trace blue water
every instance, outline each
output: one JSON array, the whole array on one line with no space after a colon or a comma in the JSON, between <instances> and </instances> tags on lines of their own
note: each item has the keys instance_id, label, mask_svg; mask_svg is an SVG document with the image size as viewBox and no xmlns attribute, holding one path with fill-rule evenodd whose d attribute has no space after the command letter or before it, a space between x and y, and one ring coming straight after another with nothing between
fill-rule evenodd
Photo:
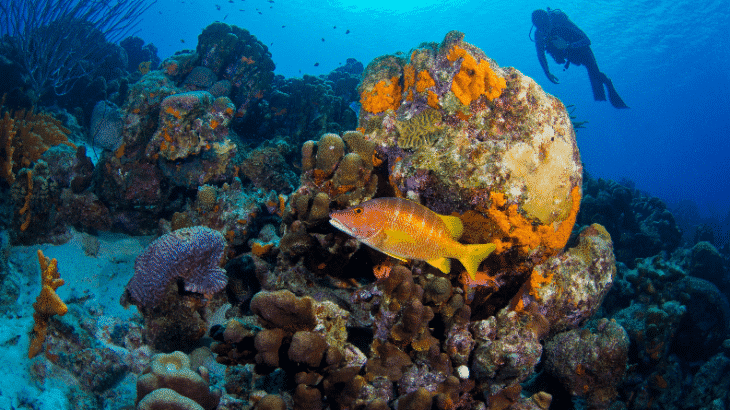
<instances>
[{"instance_id":1,"label":"blue water","mask_svg":"<svg viewBox=\"0 0 730 410\"><path fill-rule=\"evenodd\" d=\"M181 49L195 49L199 32L216 19L248 29L270 48L279 75L292 76L325 74L352 57L366 64L374 57L417 47L422 41L440 42L448 31L456 29L466 33L465 40L481 48L501 66L512 66L536 80L549 93L576 107L575 116L588 124L577 133L579 146L586 169L595 177L633 180L637 187L663 199L670 205L686 199L696 202L702 215L724 218L730 209L730 35L730 7L725 0L705 1L567 1L560 3L525 1L358 1L230 0L215 1L191 0L180 1L159 0L147 13L137 35L157 46L162 59ZM610 77L630 110L616 110L607 102L594 102L584 67L571 67L565 72L549 58L551 71L561 80L557 86L547 81L536 59L534 45L528 38L531 10L548 7L560 8L589 35L600 69Z\"/></svg>"}]
</instances>

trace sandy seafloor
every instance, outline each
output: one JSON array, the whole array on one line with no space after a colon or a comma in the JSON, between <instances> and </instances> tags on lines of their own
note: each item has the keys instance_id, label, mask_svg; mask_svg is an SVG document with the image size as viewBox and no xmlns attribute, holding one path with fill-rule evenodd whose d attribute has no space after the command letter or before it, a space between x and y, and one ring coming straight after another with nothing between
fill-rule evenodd
<instances>
[{"instance_id":1,"label":"sandy seafloor","mask_svg":"<svg viewBox=\"0 0 730 410\"><path fill-rule=\"evenodd\" d=\"M33 375L33 366L41 366L52 370L42 352L34 359L28 360L29 334L33 326L33 303L41 288L40 271L37 254L39 248L48 258L57 258L59 272L65 284L56 291L69 307L76 302L84 310L93 312L98 325L116 318L126 321L138 314L134 305L126 309L120 305L119 300L125 286L133 274L135 258L154 237L132 237L120 234L102 233L97 237L99 245L96 255L88 255L84 248L84 233L74 233L72 239L63 245L44 244L29 246L16 246L2 248L4 258L7 254L9 270L6 282L16 282L19 286L19 296L15 304L0 317L0 370L0 410L28 407L32 408L54 410L75 408L73 404L68 402L67 391L73 387L68 383L69 377L57 366L53 366L53 373L40 382ZM132 408L136 395L135 387L137 375L130 373L109 391L116 399L105 402L104 409ZM3 243L8 244L5 236ZM36 367L36 371L44 371Z\"/></svg>"}]
</instances>

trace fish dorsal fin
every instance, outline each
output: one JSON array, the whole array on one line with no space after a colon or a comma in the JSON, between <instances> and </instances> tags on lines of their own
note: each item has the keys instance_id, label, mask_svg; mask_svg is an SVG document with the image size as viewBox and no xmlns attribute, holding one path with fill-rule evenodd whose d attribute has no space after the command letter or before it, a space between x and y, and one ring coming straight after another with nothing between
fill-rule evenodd
<instances>
[{"instance_id":1,"label":"fish dorsal fin","mask_svg":"<svg viewBox=\"0 0 730 410\"><path fill-rule=\"evenodd\" d=\"M459 217L443 215L437 214L439 218L443 221L449 233L453 239L458 239L462 236L463 232L463 225Z\"/></svg>"},{"instance_id":2,"label":"fish dorsal fin","mask_svg":"<svg viewBox=\"0 0 730 410\"><path fill-rule=\"evenodd\" d=\"M451 261L447 258L437 258L439 259L435 259L426 261L428 264L438 269L442 272L447 274L450 272L451 266Z\"/></svg>"}]
</instances>

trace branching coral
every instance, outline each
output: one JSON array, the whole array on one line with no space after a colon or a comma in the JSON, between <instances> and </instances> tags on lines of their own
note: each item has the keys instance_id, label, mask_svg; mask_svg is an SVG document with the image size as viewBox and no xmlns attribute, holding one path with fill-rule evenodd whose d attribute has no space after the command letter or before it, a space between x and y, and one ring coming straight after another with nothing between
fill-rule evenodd
<instances>
[{"instance_id":1,"label":"branching coral","mask_svg":"<svg viewBox=\"0 0 730 410\"><path fill-rule=\"evenodd\" d=\"M68 308L56 293L56 289L64 284L64 280L60 278L60 275L57 268L57 260L46 258L40 249L37 252L41 270L42 288L40 293L33 305L34 311L33 317L34 321L33 333L28 352L28 357L33 358L41 351L46 335L50 317L54 315L66 315Z\"/></svg>"},{"instance_id":2,"label":"branching coral","mask_svg":"<svg viewBox=\"0 0 730 410\"><path fill-rule=\"evenodd\" d=\"M31 2L0 2L0 36L8 35L14 51L10 54L23 69L34 92L34 98L38 99L47 93L54 92L57 96L70 92L78 79L88 74L90 69L94 69L94 65L88 61L107 51L109 46L125 37L135 26L141 16L154 2L143 0L123 0L112 2L101 2L90 0L82 0L73 2L45 0L38 0Z\"/></svg>"},{"instance_id":3,"label":"branching coral","mask_svg":"<svg viewBox=\"0 0 730 410\"><path fill-rule=\"evenodd\" d=\"M447 56L448 60L454 62L460 58L462 59L461 65L459 71L454 77L451 88L461 103L467 106L481 95L485 95L487 99L492 100L500 96L503 89L506 88L506 81L494 73L489 64L486 60L476 61L464 48L454 45Z\"/></svg>"}]
</instances>

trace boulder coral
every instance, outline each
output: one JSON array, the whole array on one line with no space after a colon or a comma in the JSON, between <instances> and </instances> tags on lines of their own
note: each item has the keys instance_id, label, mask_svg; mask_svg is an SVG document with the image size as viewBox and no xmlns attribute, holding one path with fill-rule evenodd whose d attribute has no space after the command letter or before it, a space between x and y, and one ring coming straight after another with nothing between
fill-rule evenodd
<instances>
[{"instance_id":1,"label":"boulder coral","mask_svg":"<svg viewBox=\"0 0 730 410\"><path fill-rule=\"evenodd\" d=\"M546 369L561 381L571 395L584 397L588 408L597 409L608 408L612 401L618 395L617 388L622 380L625 373L628 360L629 338L626 331L616 322L604 318L582 329L575 329L561 333L550 339L545 347L546 353Z\"/></svg>"},{"instance_id":2,"label":"boulder coral","mask_svg":"<svg viewBox=\"0 0 730 410\"><path fill-rule=\"evenodd\" d=\"M266 46L247 30L236 26L219 22L215 22L206 27L198 37L198 44L195 52L199 57L199 65L208 69L219 78L229 81L236 96L237 116L244 116L253 102L257 100L270 89L274 76L273 72L275 67L271 54Z\"/></svg>"},{"instance_id":3,"label":"boulder coral","mask_svg":"<svg viewBox=\"0 0 730 410\"><path fill-rule=\"evenodd\" d=\"M453 31L439 44L427 43L403 55L388 55L376 58L366 67L360 87L362 105L358 128L368 140L376 143L378 154L387 163L387 179L392 195L413 199L442 214L474 212L470 229L474 239L481 243L499 241L498 254L513 249L524 255L537 252L545 257L560 251L566 244L576 217L581 196L582 167L570 118L563 104L554 97L547 94L532 80L511 67L501 68L479 49L463 40L464 34Z\"/></svg>"},{"instance_id":4,"label":"boulder coral","mask_svg":"<svg viewBox=\"0 0 730 410\"><path fill-rule=\"evenodd\" d=\"M331 133L322 135L318 141L306 141L302 147L302 174L299 188L291 196L289 214L311 225L328 219L330 202L334 202L339 207L347 207L372 198L377 187L378 177L373 173L374 167L380 163L375 154L375 144L356 131L348 131L341 136Z\"/></svg>"},{"instance_id":5,"label":"boulder coral","mask_svg":"<svg viewBox=\"0 0 730 410\"><path fill-rule=\"evenodd\" d=\"M203 367L203 372L193 370L188 356L182 352L176 351L169 354L160 353L153 356L150 363L137 380L137 404L142 408L158 409L165 408L175 408L186 409L201 408L207 410L212 410L216 408L220 400L220 392L210 390L207 372ZM163 407L159 404L152 404L160 401L166 402L170 407ZM198 403L198 407L192 406L188 400ZM189 400L182 399L178 396L185 397ZM169 389L171 392L162 389ZM148 398L151 393L152 397Z\"/></svg>"}]
</instances>

